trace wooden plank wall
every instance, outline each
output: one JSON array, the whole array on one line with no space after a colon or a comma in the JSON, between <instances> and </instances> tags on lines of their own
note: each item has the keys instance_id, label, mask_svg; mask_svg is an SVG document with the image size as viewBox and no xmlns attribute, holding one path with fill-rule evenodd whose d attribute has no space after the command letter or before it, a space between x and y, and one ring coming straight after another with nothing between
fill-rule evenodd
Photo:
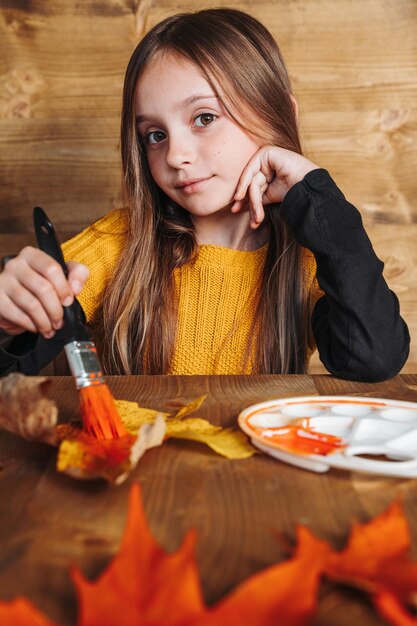
<instances>
[{"instance_id":1,"label":"wooden plank wall","mask_svg":"<svg viewBox=\"0 0 417 626\"><path fill-rule=\"evenodd\" d=\"M417 0L289 0L178 2L163 0L2 0L0 18L0 254L13 252L32 240L31 208L38 203L49 212L63 236L70 236L120 203L119 122L122 83L125 66L139 37L162 18L179 10L231 5L251 12L269 27L284 51L300 109L305 151L314 161L329 169L349 199L359 208L377 253L385 262L385 278L398 295L413 337L417 337L417 208L417 112ZM417 371L417 343L414 339L411 356L404 371ZM322 371L317 359L312 365L313 372Z\"/></svg>"}]
</instances>

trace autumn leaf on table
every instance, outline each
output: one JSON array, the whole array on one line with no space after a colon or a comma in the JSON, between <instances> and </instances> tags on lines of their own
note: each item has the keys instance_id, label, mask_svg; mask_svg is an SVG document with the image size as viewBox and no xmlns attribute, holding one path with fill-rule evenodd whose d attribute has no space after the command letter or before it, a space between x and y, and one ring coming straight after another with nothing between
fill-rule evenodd
<instances>
[{"instance_id":1,"label":"autumn leaf on table","mask_svg":"<svg viewBox=\"0 0 417 626\"><path fill-rule=\"evenodd\" d=\"M137 484L131 490L127 523L119 552L107 568L95 582L87 581L76 568L71 574L76 586L79 603L79 626L114 626L157 624L179 624L203 610L203 603L194 556L195 532L189 531L180 549L172 554L166 554L153 538L147 524Z\"/></svg>"},{"instance_id":2,"label":"autumn leaf on table","mask_svg":"<svg viewBox=\"0 0 417 626\"><path fill-rule=\"evenodd\" d=\"M89 479L99 477L103 478L113 483L118 484L122 483L136 466L139 460L148 449L162 444L165 437L166 429L165 421L162 416L157 414L152 424L147 423L142 425L134 435L129 434L125 436L113 439L94 439L87 436L81 431L62 440L58 450L57 465L58 471L66 473L75 478Z\"/></svg>"},{"instance_id":3,"label":"autumn leaf on table","mask_svg":"<svg viewBox=\"0 0 417 626\"><path fill-rule=\"evenodd\" d=\"M136 465L147 449L160 445L167 438L187 439L204 443L220 454L230 459L243 459L252 456L255 452L254 448L248 443L246 437L242 432L215 426L200 418L184 418L190 411L190 407L185 407L180 417L140 407L134 402L116 400L115 405L124 424L129 433L126 437L109 440L93 440L83 435L81 431L74 435L74 430L65 437L65 430L60 430L63 438L59 448L57 463L57 469L74 477L87 479L101 477L117 485L123 482ZM196 409L201 404L200 400L193 403Z\"/></svg>"},{"instance_id":4,"label":"autumn leaf on table","mask_svg":"<svg viewBox=\"0 0 417 626\"><path fill-rule=\"evenodd\" d=\"M240 626L303 626L308 624L315 610L320 577L323 572L331 579L353 585L372 594L373 602L383 618L395 626L416 626L416 619L407 609L417 588L417 564L411 562L406 555L410 545L409 532L401 506L396 502L384 513L367 524L354 524L346 549L335 553L326 543L317 539L304 527L297 528L297 547L291 560L268 568L250 577L235 589L230 595L211 607L206 607L203 601L194 554L195 534L190 530L178 551L168 555L154 540L149 530L141 503L138 485L131 490L128 520L120 550L108 567L95 582L87 581L78 569L74 569L72 575L77 591L79 606L78 626L146 626L155 625L176 626L228 626L236 623ZM18 599L10 603L0 602L0 622L2 626L56 626L40 613L26 600Z\"/></svg>"},{"instance_id":5,"label":"autumn leaf on table","mask_svg":"<svg viewBox=\"0 0 417 626\"><path fill-rule=\"evenodd\" d=\"M241 626L306 626L316 608L317 586L329 547L301 527L298 531L298 545L293 557L284 563L273 566L250 577L226 598L213 607L206 607L204 603L194 554L195 532L191 530L187 534L182 545L176 552L169 554L155 541L149 529L141 502L139 486L135 484L131 489L127 523L119 552L96 581L87 581L78 569L74 568L71 574L76 588L79 609L77 626L226 626L237 624ZM0 622L2 626L55 626L38 612L28 601L20 600L11 603L0 602Z\"/></svg>"},{"instance_id":6,"label":"autumn leaf on table","mask_svg":"<svg viewBox=\"0 0 417 626\"><path fill-rule=\"evenodd\" d=\"M57 424L58 410L56 403L47 398L48 378L26 376L20 373L12 373L0 380L0 427L31 441L43 442L59 447L57 461L57 469L74 477L88 479L100 477L117 484L123 481L136 465L147 449L162 444L166 433L165 419L153 411L151 423L139 426L134 435L127 432L122 436L111 439L100 439L92 437L77 423Z\"/></svg>"},{"instance_id":7,"label":"autumn leaf on table","mask_svg":"<svg viewBox=\"0 0 417 626\"><path fill-rule=\"evenodd\" d=\"M300 626L307 624L316 607L317 588L325 557L329 549L324 543L317 540L305 529L299 529L298 539L299 543L294 557L289 561L269 568L251 577L215 607L208 608L204 605L194 555L195 533L189 530L180 549L172 554L167 554L155 541L149 531L140 501L138 487L133 487L131 494L127 526L119 553L96 582L87 582L77 569L73 573L80 605L79 626L144 626L150 624L170 626L228 626L233 623L242 626Z\"/></svg>"},{"instance_id":8,"label":"autumn leaf on table","mask_svg":"<svg viewBox=\"0 0 417 626\"><path fill-rule=\"evenodd\" d=\"M0 379L0 427L1 427L28 440L39 441L56 445L55 434L55 429L57 421L58 411L56 404L47 398L48 378L39 376L35 377L24 375L20 373L12 373Z\"/></svg>"},{"instance_id":9,"label":"autumn leaf on table","mask_svg":"<svg viewBox=\"0 0 417 626\"><path fill-rule=\"evenodd\" d=\"M409 528L400 503L394 501L386 511L369 522L364 524L354 523L346 548L340 552L333 552L327 560L325 571L328 578L355 586L370 593L376 608L388 622L397 626L416 626L417 620L407 609L411 606L417 607L417 564L409 559L408 554L411 544Z\"/></svg>"},{"instance_id":10,"label":"autumn leaf on table","mask_svg":"<svg viewBox=\"0 0 417 626\"><path fill-rule=\"evenodd\" d=\"M57 470L76 478L92 479L101 477L112 483L119 484L123 482L136 465L147 449L161 445L166 438L188 439L206 444L218 453L230 459L245 459L257 452L248 442L246 436L240 431L216 426L203 419L186 417L198 410L206 398L206 394L185 404L174 401L178 408L171 412L162 412L140 407L135 402L116 400L115 406L127 431L123 436L106 439L93 438L79 423L57 424L58 410L54 402L46 397L45 391L49 379L38 377L27 377L22 374L11 374L0 381L0 425L9 431L34 441L42 441L59 447L57 461Z\"/></svg>"},{"instance_id":11,"label":"autumn leaf on table","mask_svg":"<svg viewBox=\"0 0 417 626\"><path fill-rule=\"evenodd\" d=\"M182 404L177 411L172 417L179 419L181 419L188 415L193 413L200 408L200 407L204 402L207 397L207 394L205 394L188 403Z\"/></svg>"},{"instance_id":12,"label":"autumn leaf on table","mask_svg":"<svg viewBox=\"0 0 417 626\"><path fill-rule=\"evenodd\" d=\"M180 408L175 414L165 413L159 413L166 419L166 438L186 439L204 443L216 452L230 459L246 459L257 452L248 442L245 434L239 430L215 426L206 420L197 417L184 419L200 407L206 396L203 396ZM143 424L152 423L157 411L140 407L137 403L123 400L116 400L116 406L125 428L134 435Z\"/></svg>"},{"instance_id":13,"label":"autumn leaf on table","mask_svg":"<svg viewBox=\"0 0 417 626\"><path fill-rule=\"evenodd\" d=\"M57 431L62 439L59 447L57 469L74 477L87 479L101 477L115 484L123 482L136 465L147 449L161 444L165 438L174 437L204 442L217 452L229 458L246 458L254 453L254 449L248 444L243 433L217 427L204 420L198 419L183 419L188 415L198 410L205 399L204 395L187 404L180 406L174 413L160 412L150 409L139 407L137 403L123 400L115 400L115 406L125 428L129 431L126 436L107 440L95 440L73 427L58 427Z\"/></svg>"}]
</instances>

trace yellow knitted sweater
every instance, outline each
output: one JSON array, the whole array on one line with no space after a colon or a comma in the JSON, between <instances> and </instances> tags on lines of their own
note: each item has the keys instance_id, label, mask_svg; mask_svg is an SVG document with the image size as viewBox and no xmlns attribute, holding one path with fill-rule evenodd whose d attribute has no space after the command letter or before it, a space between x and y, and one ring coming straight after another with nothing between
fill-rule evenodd
<instances>
[{"instance_id":1,"label":"yellow knitted sweater","mask_svg":"<svg viewBox=\"0 0 417 626\"><path fill-rule=\"evenodd\" d=\"M250 356L255 346L250 345L257 297L268 246L252 251L235 250L212 245L201 245L195 261L173 271L178 298L177 338L169 374L234 374L251 373L253 364ZM90 275L79 299L89 322L92 318L101 301L104 289L123 250L127 229L127 214L122 208L111 212L62 246L66 260L73 260L86 264L90 270ZM311 254L306 256L306 289L317 291L316 300L320 293L315 282L315 265L314 258ZM244 358L249 351L249 359Z\"/></svg>"}]
</instances>

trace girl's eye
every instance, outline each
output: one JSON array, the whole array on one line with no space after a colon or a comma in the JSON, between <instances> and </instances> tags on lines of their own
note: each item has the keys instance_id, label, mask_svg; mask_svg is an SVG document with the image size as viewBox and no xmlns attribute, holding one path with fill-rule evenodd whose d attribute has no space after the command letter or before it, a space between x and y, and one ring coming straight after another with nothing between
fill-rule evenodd
<instances>
[{"instance_id":1,"label":"girl's eye","mask_svg":"<svg viewBox=\"0 0 417 626\"><path fill-rule=\"evenodd\" d=\"M166 138L166 134L162 131L153 131L149 133L148 133L145 138L147 144L156 144L161 142L162 141Z\"/></svg>"},{"instance_id":2,"label":"girl's eye","mask_svg":"<svg viewBox=\"0 0 417 626\"><path fill-rule=\"evenodd\" d=\"M196 126L207 126L211 124L217 117L217 115L210 113L202 113L196 117L194 121Z\"/></svg>"}]
</instances>

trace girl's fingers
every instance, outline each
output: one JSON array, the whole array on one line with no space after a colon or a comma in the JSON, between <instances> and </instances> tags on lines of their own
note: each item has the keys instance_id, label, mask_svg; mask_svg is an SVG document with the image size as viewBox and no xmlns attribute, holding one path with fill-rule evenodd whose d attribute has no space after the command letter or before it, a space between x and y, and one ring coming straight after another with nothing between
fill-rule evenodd
<instances>
[{"instance_id":1,"label":"girl's fingers","mask_svg":"<svg viewBox=\"0 0 417 626\"><path fill-rule=\"evenodd\" d=\"M253 206L253 223L259 224L264 218L264 214L262 201L262 197L267 189L269 183L273 180L275 173L271 168L266 157L269 147L262 147L250 160L242 173L236 189L232 211L237 213L242 207L244 198L248 195ZM259 194L253 191L254 185L258 185L262 190L261 198L259 203ZM252 201L251 196L256 199Z\"/></svg>"},{"instance_id":2,"label":"girl's fingers","mask_svg":"<svg viewBox=\"0 0 417 626\"><path fill-rule=\"evenodd\" d=\"M242 208L244 208L246 204L246 200L244 199L242 200L235 200L231 207L231 212L235 213L239 212Z\"/></svg>"},{"instance_id":3,"label":"girl's fingers","mask_svg":"<svg viewBox=\"0 0 417 626\"><path fill-rule=\"evenodd\" d=\"M67 263L68 269L68 281L75 296L79 295L89 275L89 270L86 265L70 261Z\"/></svg>"},{"instance_id":4,"label":"girl's fingers","mask_svg":"<svg viewBox=\"0 0 417 626\"><path fill-rule=\"evenodd\" d=\"M0 307L0 316L17 325L21 324L23 329L41 333L46 337L51 337L55 331L63 326L63 306L69 306L74 301L74 293L60 265L45 253L34 248L27 247L16 257L8 262L1 276L1 293L8 297L13 306L9 309L4 306ZM80 281L78 291L82 290L82 285L88 273L88 268L79 264L73 264L72 268L73 276ZM17 314L16 309L20 310L20 315Z\"/></svg>"},{"instance_id":5,"label":"girl's fingers","mask_svg":"<svg viewBox=\"0 0 417 626\"><path fill-rule=\"evenodd\" d=\"M0 292L0 310L7 311L7 318L0 314L0 327L6 332L12 335L20 333L26 330L34 333L39 331L29 316L24 313L21 309L14 304L6 294Z\"/></svg>"},{"instance_id":6,"label":"girl's fingers","mask_svg":"<svg viewBox=\"0 0 417 626\"><path fill-rule=\"evenodd\" d=\"M249 186L258 172L260 172L261 165L259 156L259 152L254 155L245 168L242 173L239 181L236 190L234 198L235 201L243 200L248 190Z\"/></svg>"},{"instance_id":7,"label":"girl's fingers","mask_svg":"<svg viewBox=\"0 0 417 626\"><path fill-rule=\"evenodd\" d=\"M40 332L43 336L48 338L53 336L56 330L59 326L59 321L56 322L51 320L47 312L42 305L42 304L36 297L24 290L21 290L14 294L14 298L10 300L15 307L21 312L26 330L32 330L32 332ZM34 331L26 324L24 318L29 318L35 330Z\"/></svg>"},{"instance_id":8,"label":"girl's fingers","mask_svg":"<svg viewBox=\"0 0 417 626\"><path fill-rule=\"evenodd\" d=\"M60 328L63 316L63 306L72 303L73 299L72 293L64 298L62 303L53 283L29 267L23 267L17 269L15 275L10 278L10 283L7 292L9 296L23 311L29 315L42 333Z\"/></svg>"},{"instance_id":9,"label":"girl's fingers","mask_svg":"<svg viewBox=\"0 0 417 626\"><path fill-rule=\"evenodd\" d=\"M248 189L250 212L251 215L250 222L252 228L257 228L261 223L265 217L262 200L264 192L267 186L264 175L260 172L258 172Z\"/></svg>"},{"instance_id":10,"label":"girl's fingers","mask_svg":"<svg viewBox=\"0 0 417 626\"><path fill-rule=\"evenodd\" d=\"M39 332L46 337L53 336L54 330L51 320L38 298L17 283L16 285L11 285L12 288L11 293L2 294L1 305L2 317L10 323L32 332Z\"/></svg>"},{"instance_id":11,"label":"girl's fingers","mask_svg":"<svg viewBox=\"0 0 417 626\"><path fill-rule=\"evenodd\" d=\"M251 226L255 228L264 220L264 214L262 198L268 186L265 176L262 172L258 171L253 175L245 192L243 199L235 200L231 208L231 211L236 213L244 207L249 209Z\"/></svg>"},{"instance_id":12,"label":"girl's fingers","mask_svg":"<svg viewBox=\"0 0 417 626\"><path fill-rule=\"evenodd\" d=\"M271 203L282 202L286 194L291 187L304 178L306 174L319 167L301 155L292 151L276 146L262 146L258 151L251 159L243 171L237 186L234 199L237 201L242 200L248 192L250 186L259 173L263 174L268 184L264 199L265 203Z\"/></svg>"},{"instance_id":13,"label":"girl's fingers","mask_svg":"<svg viewBox=\"0 0 417 626\"><path fill-rule=\"evenodd\" d=\"M51 257L40 250L30 247L25 247L17 257L10 262L16 264L16 274L21 280L31 291L29 281L23 282L23 275L26 269L30 268L33 272L41 277L52 286L61 304L67 306L71 304L73 300L73 294L69 284L61 266ZM47 289L44 283L37 283L42 284L44 289ZM34 279L33 273L30 279ZM9 264L6 264L7 271Z\"/></svg>"},{"instance_id":14,"label":"girl's fingers","mask_svg":"<svg viewBox=\"0 0 417 626\"><path fill-rule=\"evenodd\" d=\"M63 326L63 306L70 306L74 300L74 296L79 294L89 274L88 268L84 265L77 263L70 263L68 269L68 279L59 263L43 252L35 248L26 247L14 258L9 261L0 276L0 327L12 334L17 334L25 330L42 333L45 337L50 338L57 330Z\"/></svg>"}]
</instances>

